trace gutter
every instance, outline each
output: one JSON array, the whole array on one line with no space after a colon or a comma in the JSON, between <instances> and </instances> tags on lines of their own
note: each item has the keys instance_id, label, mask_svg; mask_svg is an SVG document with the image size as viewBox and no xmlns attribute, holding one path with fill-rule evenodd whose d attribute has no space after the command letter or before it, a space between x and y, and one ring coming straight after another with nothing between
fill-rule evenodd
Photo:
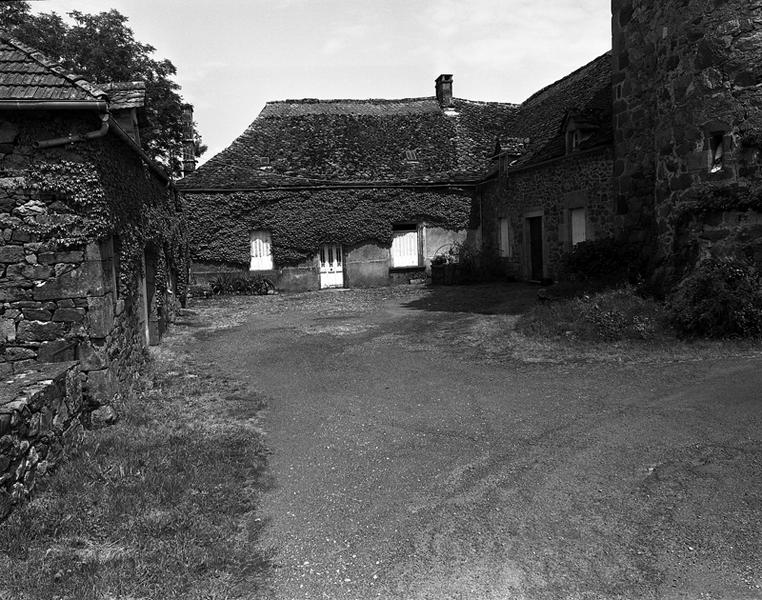
<instances>
[{"instance_id":1,"label":"gutter","mask_svg":"<svg viewBox=\"0 0 762 600\"><path fill-rule=\"evenodd\" d=\"M107 101L30 101L0 100L0 110L95 110L101 113L106 113L108 109Z\"/></svg>"},{"instance_id":2,"label":"gutter","mask_svg":"<svg viewBox=\"0 0 762 600\"><path fill-rule=\"evenodd\" d=\"M347 183L327 185L309 185L277 186L245 188L197 188L177 186L182 193L224 193L247 192L278 191L301 191L355 189L422 189L445 188L476 188L482 180L470 180L459 183L427 183L423 184L387 183L367 183L357 184Z\"/></svg>"}]
</instances>

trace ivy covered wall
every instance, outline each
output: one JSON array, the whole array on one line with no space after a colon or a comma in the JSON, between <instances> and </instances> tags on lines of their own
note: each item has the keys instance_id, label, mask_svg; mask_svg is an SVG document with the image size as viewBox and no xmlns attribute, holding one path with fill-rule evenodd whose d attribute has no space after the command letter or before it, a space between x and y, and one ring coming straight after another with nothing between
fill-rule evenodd
<instances>
[{"instance_id":1,"label":"ivy covered wall","mask_svg":"<svg viewBox=\"0 0 762 600\"><path fill-rule=\"evenodd\" d=\"M271 232L273 256L276 267L294 265L312 260L321 243L337 243L348 246L355 246L365 242L374 242L381 246L391 246L393 224L423 222L454 231L477 228L479 224L478 212L472 201L472 191L467 188L419 188L411 189L389 188L360 189L275 190L248 192L183 193L187 207L190 245L194 261L244 267L249 265L251 231L262 230Z\"/></svg>"},{"instance_id":2,"label":"ivy covered wall","mask_svg":"<svg viewBox=\"0 0 762 600\"><path fill-rule=\"evenodd\" d=\"M36 361L78 360L85 377L85 392L92 405L105 403L135 376L145 353L145 331L154 328L157 335L170 319L179 298L184 298L189 256L187 251L185 214L175 188L149 169L126 143L110 133L98 139L42 150L35 147L37 141L95 130L99 121L91 114L36 112L0 112L0 373L19 373ZM150 279L151 285L145 301L142 282Z\"/></svg>"}]
</instances>

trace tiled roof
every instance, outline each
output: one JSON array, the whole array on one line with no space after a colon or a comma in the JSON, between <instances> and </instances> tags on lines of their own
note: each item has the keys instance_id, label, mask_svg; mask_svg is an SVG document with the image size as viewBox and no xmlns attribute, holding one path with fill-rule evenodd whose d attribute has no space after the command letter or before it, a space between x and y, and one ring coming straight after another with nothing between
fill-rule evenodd
<instances>
[{"instance_id":1,"label":"tiled roof","mask_svg":"<svg viewBox=\"0 0 762 600\"><path fill-rule=\"evenodd\" d=\"M227 148L180 182L180 186L196 188L237 188L342 183L431 183L454 182L478 178L487 166L495 144L495 133L507 128L518 106L508 104L475 102L455 99L452 108L444 112L434 97L397 100L291 100L268 103L254 122Z\"/></svg>"},{"instance_id":2,"label":"tiled roof","mask_svg":"<svg viewBox=\"0 0 762 600\"><path fill-rule=\"evenodd\" d=\"M110 108L115 110L119 110L133 108L141 108L145 106L146 86L145 82L141 81L135 82L113 82L98 85L107 94Z\"/></svg>"},{"instance_id":3,"label":"tiled roof","mask_svg":"<svg viewBox=\"0 0 762 600\"><path fill-rule=\"evenodd\" d=\"M89 101L96 102L103 99L105 93L97 87L74 75L67 74L54 63L35 50L0 32L0 100L9 100L21 102L58 101Z\"/></svg>"},{"instance_id":4,"label":"tiled roof","mask_svg":"<svg viewBox=\"0 0 762 600\"><path fill-rule=\"evenodd\" d=\"M564 155L566 148L563 127L567 115L584 116L585 120L598 126L595 134L585 142L581 149L611 142L613 137L612 120L612 86L611 53L608 52L560 80L539 91L522 103L511 125L504 131L502 135L529 140L524 152L513 166L519 166L542 161Z\"/></svg>"}]
</instances>

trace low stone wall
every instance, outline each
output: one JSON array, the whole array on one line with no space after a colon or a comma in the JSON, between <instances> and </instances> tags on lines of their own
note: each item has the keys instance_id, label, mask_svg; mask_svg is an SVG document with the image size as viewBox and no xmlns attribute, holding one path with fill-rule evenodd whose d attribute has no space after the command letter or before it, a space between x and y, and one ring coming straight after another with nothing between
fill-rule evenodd
<instances>
[{"instance_id":1,"label":"low stone wall","mask_svg":"<svg viewBox=\"0 0 762 600\"><path fill-rule=\"evenodd\" d=\"M82 389L78 365L74 362L59 363L38 363L24 373L4 377L0 384L0 520L4 519L16 504L28 496L39 478L61 461L65 453L78 443L83 429L79 418L83 408Z\"/></svg>"}]
</instances>

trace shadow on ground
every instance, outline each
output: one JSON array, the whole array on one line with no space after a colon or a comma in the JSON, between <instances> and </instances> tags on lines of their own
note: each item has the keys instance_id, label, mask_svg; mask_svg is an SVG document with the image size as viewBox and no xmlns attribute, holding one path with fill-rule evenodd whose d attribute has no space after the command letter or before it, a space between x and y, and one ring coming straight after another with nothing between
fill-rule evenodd
<instances>
[{"instance_id":1,"label":"shadow on ground","mask_svg":"<svg viewBox=\"0 0 762 600\"><path fill-rule=\"evenodd\" d=\"M495 315L502 314L515 315L524 313L536 303L538 287L522 283L492 283L488 284L447 286L439 286L431 287L426 295L402 304L403 307L416 310L439 312L462 312L478 314Z\"/></svg>"}]
</instances>

